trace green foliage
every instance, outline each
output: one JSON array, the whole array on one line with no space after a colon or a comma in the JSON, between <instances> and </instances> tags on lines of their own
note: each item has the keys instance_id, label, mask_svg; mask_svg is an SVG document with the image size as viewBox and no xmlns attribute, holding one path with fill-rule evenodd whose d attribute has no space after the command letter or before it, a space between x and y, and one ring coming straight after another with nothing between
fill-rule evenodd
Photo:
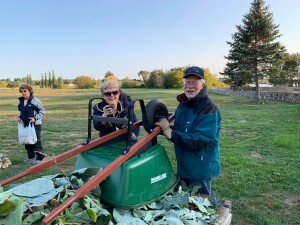
<instances>
[{"instance_id":1,"label":"green foliage","mask_svg":"<svg viewBox=\"0 0 300 225\"><path fill-rule=\"evenodd\" d=\"M52 82L51 75L50 71L49 71L47 83L47 87L52 88Z\"/></svg>"},{"instance_id":2,"label":"green foliage","mask_svg":"<svg viewBox=\"0 0 300 225\"><path fill-rule=\"evenodd\" d=\"M97 81L88 76L80 76L76 78L73 83L75 84L78 89L87 89L94 88L97 83Z\"/></svg>"},{"instance_id":3,"label":"green foliage","mask_svg":"<svg viewBox=\"0 0 300 225\"><path fill-rule=\"evenodd\" d=\"M184 74L182 70L171 70L165 74L163 80L163 84L164 88L182 88L183 86L183 76Z\"/></svg>"},{"instance_id":4,"label":"green foliage","mask_svg":"<svg viewBox=\"0 0 300 225\"><path fill-rule=\"evenodd\" d=\"M15 201L6 199L6 200L1 203L0 206L1 206L0 209L0 217L3 217L8 215L15 210L17 205Z\"/></svg>"},{"instance_id":5,"label":"green foliage","mask_svg":"<svg viewBox=\"0 0 300 225\"><path fill-rule=\"evenodd\" d=\"M72 80L68 79L63 79L63 84L71 84L72 82Z\"/></svg>"},{"instance_id":6,"label":"green foliage","mask_svg":"<svg viewBox=\"0 0 300 225\"><path fill-rule=\"evenodd\" d=\"M226 87L227 85L225 83L218 79L218 77L210 72L209 69L205 68L204 69L204 76L206 84L206 85L208 88L219 87Z\"/></svg>"},{"instance_id":7,"label":"green foliage","mask_svg":"<svg viewBox=\"0 0 300 225\"><path fill-rule=\"evenodd\" d=\"M53 69L52 74L51 84L52 88L58 87L57 86L57 82L56 77Z\"/></svg>"},{"instance_id":8,"label":"green foliage","mask_svg":"<svg viewBox=\"0 0 300 225\"><path fill-rule=\"evenodd\" d=\"M150 74L149 79L146 80L145 87L152 88L159 88L163 87L163 83L162 82L164 74L164 72L161 68L161 70L153 70Z\"/></svg>"},{"instance_id":9,"label":"green foliage","mask_svg":"<svg viewBox=\"0 0 300 225\"><path fill-rule=\"evenodd\" d=\"M59 89L63 88L64 83L62 78L60 75L57 80L56 79L53 85L53 88L58 89L59 87Z\"/></svg>"},{"instance_id":10,"label":"green foliage","mask_svg":"<svg viewBox=\"0 0 300 225\"><path fill-rule=\"evenodd\" d=\"M153 70L150 74L148 79L147 80L145 75L142 79L146 79L145 82L145 87L150 88L164 88L168 89L173 88L182 88L183 86L183 77L185 69L190 66L185 66L187 67L175 68L171 68L171 69L167 71L159 70ZM206 83L209 88L214 87L223 87L228 86L218 79L218 77L210 72L209 69L204 69L205 73L205 79ZM140 71L141 76L145 73L147 72L144 71Z\"/></svg>"},{"instance_id":11,"label":"green foliage","mask_svg":"<svg viewBox=\"0 0 300 225\"><path fill-rule=\"evenodd\" d=\"M54 70L53 70L51 75L50 70L47 78L47 74L45 72L45 77L42 72L41 76L41 80L38 82L35 83L40 86L42 88L48 88L59 89L63 88L63 80L61 76L60 75L57 79L54 72Z\"/></svg>"},{"instance_id":12,"label":"green foliage","mask_svg":"<svg viewBox=\"0 0 300 225\"><path fill-rule=\"evenodd\" d=\"M23 209L24 205L23 201L20 199L10 199L10 196L5 195L7 196L6 200L2 202L1 200L0 205L0 224L21 224L22 222ZM5 193L0 193L0 198L2 198Z\"/></svg>"},{"instance_id":13,"label":"green foliage","mask_svg":"<svg viewBox=\"0 0 300 225\"><path fill-rule=\"evenodd\" d=\"M114 75L115 74L110 71L109 71L105 73L104 78L106 78L112 76L117 77Z\"/></svg>"},{"instance_id":14,"label":"green foliage","mask_svg":"<svg viewBox=\"0 0 300 225\"><path fill-rule=\"evenodd\" d=\"M300 56L299 52L294 54L285 54L283 59L282 60L278 60L272 67L273 70L271 74L270 73L269 81L271 84L280 85L286 84L289 86L299 86L300 84Z\"/></svg>"},{"instance_id":15,"label":"green foliage","mask_svg":"<svg viewBox=\"0 0 300 225\"><path fill-rule=\"evenodd\" d=\"M61 186L55 189L55 181L57 174L42 177L17 186L5 192L0 194L0 217L3 217L3 222L15 221L19 220L19 225L23 216L22 224L30 224L40 223L44 216L47 216L53 209L53 205L48 203L55 199L57 205L62 203L73 195L76 190L82 186L76 187L69 185ZM127 210L120 214L117 208L114 211L114 219L118 222L125 221L138 218L146 222L153 220L156 214L160 214L162 218L159 222L167 221L175 216L176 220L184 222L185 218L184 214L190 213L189 217L191 221L197 222L200 220L206 221L211 224L215 224L216 218L216 211L212 208L212 204L208 198L204 198L197 196L191 196L192 190L187 190L183 191L179 186L179 191L166 196L155 202L147 210L147 206L139 208L133 210L133 216L129 216L131 211ZM75 202L60 215L54 219L53 224L75 223L92 224L96 223L100 217L101 224L108 224L112 217L108 211L99 202L99 195L95 196L91 193ZM73 172L67 180L81 179L85 182L95 175L99 172L99 168L83 168ZM19 209L18 205L25 205L24 209L26 213L21 212L15 213L16 209ZM43 206L43 210L33 213L30 208ZM195 209L191 210L187 209L188 204L193 205ZM173 210L171 218L168 213L169 210ZM33 197L37 199L35 205L32 201ZM59 190L50 195L48 194L58 189ZM152 218L149 217L153 214Z\"/></svg>"},{"instance_id":16,"label":"green foliage","mask_svg":"<svg viewBox=\"0 0 300 225\"><path fill-rule=\"evenodd\" d=\"M4 81L0 81L0 88L7 87L8 86L8 82Z\"/></svg>"},{"instance_id":17,"label":"green foliage","mask_svg":"<svg viewBox=\"0 0 300 225\"><path fill-rule=\"evenodd\" d=\"M145 71L143 70L138 72L138 78L139 76L140 80L141 78L145 85L147 79L149 78L150 74L150 72L149 71Z\"/></svg>"},{"instance_id":18,"label":"green foliage","mask_svg":"<svg viewBox=\"0 0 300 225\"><path fill-rule=\"evenodd\" d=\"M103 80L103 82L108 81L113 81L117 83L118 83L118 80L116 76L112 74L104 77L106 78Z\"/></svg>"},{"instance_id":19,"label":"green foliage","mask_svg":"<svg viewBox=\"0 0 300 225\"><path fill-rule=\"evenodd\" d=\"M9 82L7 86L9 88L17 88L19 85L19 83L15 81L11 81L13 82Z\"/></svg>"},{"instance_id":20,"label":"green foliage","mask_svg":"<svg viewBox=\"0 0 300 225\"><path fill-rule=\"evenodd\" d=\"M141 82L134 80L130 80L127 76L123 81L121 85L121 88L136 88L141 87L142 83L141 85Z\"/></svg>"},{"instance_id":21,"label":"green foliage","mask_svg":"<svg viewBox=\"0 0 300 225\"><path fill-rule=\"evenodd\" d=\"M27 182L0 194L0 218L0 224L29 224L27 225L36 224L40 224L43 217L48 215L55 205L49 204L50 200L54 200L55 197L56 204L62 204L64 201L72 196L74 192L73 188L69 185L56 187L55 189L54 181L58 175L50 175ZM96 223L99 216L103 221L103 215L110 221L112 218L106 210L102 208L99 201L96 198L91 195L91 197L87 196L74 203L60 215L55 219L53 224L61 224L60 221L64 221L66 223L70 222L87 224ZM86 170L78 171L77 175L85 176L86 180L92 176L99 171L99 168L95 169L86 168ZM32 207L43 207L43 210L39 210L39 212L32 213ZM67 187L71 188L73 190L68 190ZM75 177L75 172L71 176ZM70 180L69 178L64 180ZM61 198L58 196L64 196ZM82 201L82 204L78 203ZM23 207L25 211L23 212ZM23 223L22 221L23 216Z\"/></svg>"},{"instance_id":22,"label":"green foliage","mask_svg":"<svg viewBox=\"0 0 300 225\"><path fill-rule=\"evenodd\" d=\"M44 88L44 78L43 73L41 74L40 87L43 88Z\"/></svg>"},{"instance_id":23,"label":"green foliage","mask_svg":"<svg viewBox=\"0 0 300 225\"><path fill-rule=\"evenodd\" d=\"M279 32L279 25L273 25L273 16L271 12L269 12L269 7L265 5L264 0L254 0L251 6L249 13L243 16L243 25L237 25L237 31L232 36L233 42L227 42L230 46L230 50L228 56L225 57L228 61L222 74L227 77L226 82L227 83L234 87L238 87L250 82L256 82L257 98L259 98L259 89L258 85L259 81L269 76L273 72L275 68L272 68L272 64L276 63L276 61L280 59L285 51L285 47L275 40L280 37Z\"/></svg>"},{"instance_id":24,"label":"green foliage","mask_svg":"<svg viewBox=\"0 0 300 225\"><path fill-rule=\"evenodd\" d=\"M32 77L31 79L31 74L28 75L27 73L26 79L26 83L30 84L31 86L33 84Z\"/></svg>"},{"instance_id":25,"label":"green foliage","mask_svg":"<svg viewBox=\"0 0 300 225\"><path fill-rule=\"evenodd\" d=\"M49 87L48 84L47 74L45 72L44 81L44 87L47 87L45 88Z\"/></svg>"}]
</instances>

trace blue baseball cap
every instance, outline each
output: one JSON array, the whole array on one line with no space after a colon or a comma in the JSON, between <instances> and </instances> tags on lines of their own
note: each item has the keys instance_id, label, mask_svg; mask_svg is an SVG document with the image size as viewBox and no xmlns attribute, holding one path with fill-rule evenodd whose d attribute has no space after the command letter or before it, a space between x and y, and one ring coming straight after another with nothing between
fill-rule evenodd
<instances>
[{"instance_id":1,"label":"blue baseball cap","mask_svg":"<svg viewBox=\"0 0 300 225\"><path fill-rule=\"evenodd\" d=\"M203 69L199 68L200 67L192 66L194 67L189 67L185 72L183 78L184 78L190 75L195 75L199 77L200 79L204 79L204 73Z\"/></svg>"}]
</instances>

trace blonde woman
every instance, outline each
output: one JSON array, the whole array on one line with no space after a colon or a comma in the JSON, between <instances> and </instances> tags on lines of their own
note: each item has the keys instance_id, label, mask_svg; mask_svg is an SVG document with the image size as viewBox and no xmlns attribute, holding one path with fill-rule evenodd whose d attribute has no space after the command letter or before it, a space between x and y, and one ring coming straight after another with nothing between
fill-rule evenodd
<instances>
[{"instance_id":1,"label":"blonde woman","mask_svg":"<svg viewBox=\"0 0 300 225\"><path fill-rule=\"evenodd\" d=\"M95 105L93 109L93 115L105 117L125 118L127 115L128 109L130 102L130 97L124 92L120 90L118 83L111 81L106 81L101 85L100 90L104 101L101 102ZM101 137L115 131L121 127L117 124L111 123L110 122L96 121L94 119L93 124L95 129L99 131L99 136ZM132 140L136 140L139 133L139 128L133 130L132 136ZM137 121L136 117L134 114L133 122Z\"/></svg>"}]
</instances>

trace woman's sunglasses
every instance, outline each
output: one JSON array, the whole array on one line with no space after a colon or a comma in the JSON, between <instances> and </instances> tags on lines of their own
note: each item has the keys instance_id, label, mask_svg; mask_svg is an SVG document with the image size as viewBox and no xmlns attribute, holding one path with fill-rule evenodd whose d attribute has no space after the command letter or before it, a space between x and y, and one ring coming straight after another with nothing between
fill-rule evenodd
<instances>
[{"instance_id":1,"label":"woman's sunglasses","mask_svg":"<svg viewBox=\"0 0 300 225\"><path fill-rule=\"evenodd\" d=\"M119 91L117 90L115 91L108 92L110 91L108 91L103 93L103 95L108 97L112 95L110 94L113 94L115 96L119 94Z\"/></svg>"}]
</instances>

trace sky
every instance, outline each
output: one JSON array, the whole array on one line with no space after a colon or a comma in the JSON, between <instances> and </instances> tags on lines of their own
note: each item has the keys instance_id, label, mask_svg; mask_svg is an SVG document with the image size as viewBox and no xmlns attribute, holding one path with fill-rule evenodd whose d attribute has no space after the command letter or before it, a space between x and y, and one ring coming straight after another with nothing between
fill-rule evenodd
<instances>
[{"instance_id":1,"label":"sky","mask_svg":"<svg viewBox=\"0 0 300 225\"><path fill-rule=\"evenodd\" d=\"M0 79L26 77L29 73L34 80L42 79L40 75L54 71L56 76L61 76L65 79L73 79L82 75L89 76L95 79L103 79L106 72L110 71L120 79L127 77L132 78L138 78L137 73L142 70L152 71L158 69L168 70L177 67L183 67L189 65L207 68L213 73L217 75L225 68L229 47L226 41L232 41L232 34L236 32L236 25L242 25L243 16L249 12L252 0L142 0L32 0L0 0ZM288 53L300 53L300 5L299 0L265 0L265 1L273 15L274 24L279 24L279 30L282 35L278 40L285 45Z\"/></svg>"}]
</instances>

